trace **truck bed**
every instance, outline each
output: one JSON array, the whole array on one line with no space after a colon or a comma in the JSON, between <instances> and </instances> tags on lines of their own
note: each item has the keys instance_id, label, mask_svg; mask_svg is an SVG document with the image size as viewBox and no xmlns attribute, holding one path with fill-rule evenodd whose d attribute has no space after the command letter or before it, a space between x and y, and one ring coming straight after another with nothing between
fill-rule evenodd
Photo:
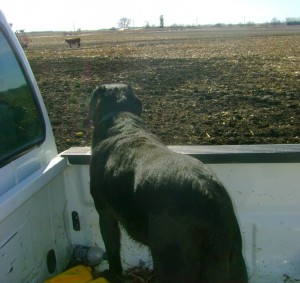
<instances>
[{"instance_id":1,"label":"truck bed","mask_svg":"<svg viewBox=\"0 0 300 283\"><path fill-rule=\"evenodd\" d=\"M38 283L64 270L71 256L72 246L76 244L104 247L99 228L98 217L89 190L89 171L90 147L70 149L57 156L49 165L40 169L29 178L25 179L14 192L8 191L0 196L0 251L1 257L0 274L1 282L26 283ZM299 180L300 164L300 145L265 145L263 146L170 146L172 150L200 159L215 171L231 195L242 232L244 247L244 253L251 283L267 283L300 282L300 247L299 243L300 233L300 184ZM122 239L122 251L123 267L127 269L141 264L151 268L151 256L147 248L131 241L123 230ZM104 262L100 269L106 268L108 264Z\"/></svg>"},{"instance_id":2,"label":"truck bed","mask_svg":"<svg viewBox=\"0 0 300 283\"><path fill-rule=\"evenodd\" d=\"M300 247L299 243L300 233L300 184L299 180L300 164L300 145L244 145L242 146L169 146L172 150L198 158L212 168L227 188L232 198L242 231L244 247L244 253L251 283L300 282ZM147 249L133 243L124 233L122 242L123 248L123 262L125 269L143 262L151 266L151 257ZM75 165L88 182L88 166L90 158L90 148L72 148L61 155L67 158L70 164ZM95 242L99 243L98 234L98 225L90 196L84 193L86 201L86 211L90 211L90 214L86 214L86 223L93 223L92 228ZM86 231L81 231L83 236ZM75 242L81 239L74 239ZM85 188L85 193L89 189Z\"/></svg>"}]
</instances>

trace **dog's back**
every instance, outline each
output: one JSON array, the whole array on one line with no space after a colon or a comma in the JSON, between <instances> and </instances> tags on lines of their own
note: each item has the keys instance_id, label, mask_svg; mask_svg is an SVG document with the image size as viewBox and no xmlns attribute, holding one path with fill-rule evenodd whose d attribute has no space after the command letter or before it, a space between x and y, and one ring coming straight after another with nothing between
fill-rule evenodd
<instances>
[{"instance_id":1,"label":"dog's back","mask_svg":"<svg viewBox=\"0 0 300 283\"><path fill-rule=\"evenodd\" d=\"M208 283L227 282L246 282L246 276L245 267L241 251L242 247L240 232L229 196L222 185L218 181L207 169L203 164L192 158L178 154L171 153L160 157L141 169L141 181L136 180L137 195L141 195L139 199L147 209L149 217L149 244L154 260L157 278L160 278L159 282L204 282Z\"/></svg>"},{"instance_id":2,"label":"dog's back","mask_svg":"<svg viewBox=\"0 0 300 283\"><path fill-rule=\"evenodd\" d=\"M194 158L173 152L165 146L153 135L146 128L141 119L134 114L123 111L117 111L104 114L95 128L91 166L91 192L97 205L104 211L109 211L125 228L130 236L140 242L148 245L152 253L155 273L157 282L214 283L247 283L247 274L242 253L242 244L240 231L230 198L225 189L212 172L203 164Z\"/></svg>"}]
</instances>

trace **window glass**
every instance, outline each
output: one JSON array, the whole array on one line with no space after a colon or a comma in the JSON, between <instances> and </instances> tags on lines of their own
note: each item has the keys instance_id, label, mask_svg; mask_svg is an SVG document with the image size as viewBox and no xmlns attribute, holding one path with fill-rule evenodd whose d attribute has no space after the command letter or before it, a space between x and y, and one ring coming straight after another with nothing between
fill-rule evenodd
<instances>
[{"instance_id":1,"label":"window glass","mask_svg":"<svg viewBox=\"0 0 300 283\"><path fill-rule=\"evenodd\" d=\"M44 124L34 98L33 92L26 80L23 71L16 58L14 53L4 35L0 32L0 162L1 164L42 141L44 137Z\"/></svg>"}]
</instances>

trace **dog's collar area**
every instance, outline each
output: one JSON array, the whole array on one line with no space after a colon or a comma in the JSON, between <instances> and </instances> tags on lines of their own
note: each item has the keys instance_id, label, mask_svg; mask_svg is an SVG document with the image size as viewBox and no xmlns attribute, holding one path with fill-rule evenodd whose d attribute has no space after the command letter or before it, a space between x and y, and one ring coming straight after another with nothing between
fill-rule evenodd
<instances>
[{"instance_id":1,"label":"dog's collar area","mask_svg":"<svg viewBox=\"0 0 300 283\"><path fill-rule=\"evenodd\" d=\"M98 123L98 124L102 124L102 123L107 121L109 120L118 114L122 112L119 111L115 111L111 112L103 116Z\"/></svg>"}]
</instances>

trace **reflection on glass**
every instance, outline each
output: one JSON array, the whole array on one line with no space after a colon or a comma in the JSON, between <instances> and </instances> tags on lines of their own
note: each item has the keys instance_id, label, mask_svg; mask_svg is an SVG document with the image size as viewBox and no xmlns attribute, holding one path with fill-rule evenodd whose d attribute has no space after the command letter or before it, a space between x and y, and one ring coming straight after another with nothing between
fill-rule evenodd
<instances>
[{"instance_id":1,"label":"reflection on glass","mask_svg":"<svg viewBox=\"0 0 300 283\"><path fill-rule=\"evenodd\" d=\"M21 68L10 46L2 33L0 31L0 163L23 150L41 141L44 133L43 123L38 110L35 104L31 88L27 83Z\"/></svg>"}]
</instances>

